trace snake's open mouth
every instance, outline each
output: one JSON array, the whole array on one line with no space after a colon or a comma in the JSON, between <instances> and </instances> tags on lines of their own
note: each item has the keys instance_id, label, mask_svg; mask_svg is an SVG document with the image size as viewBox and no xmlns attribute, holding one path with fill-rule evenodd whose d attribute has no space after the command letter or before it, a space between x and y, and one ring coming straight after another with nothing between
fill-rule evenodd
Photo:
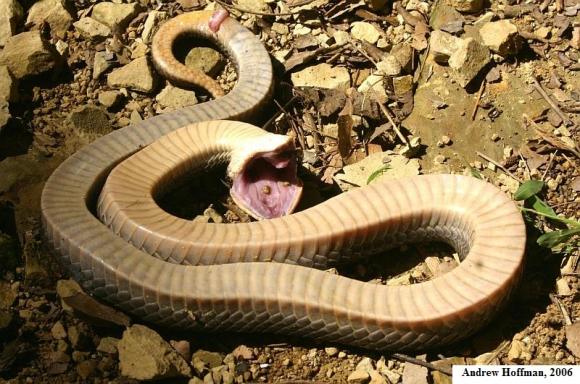
<instances>
[{"instance_id":1,"label":"snake's open mouth","mask_svg":"<svg viewBox=\"0 0 580 384\"><path fill-rule=\"evenodd\" d=\"M233 183L230 193L236 203L253 217L257 219L267 219L279 217L290 213L294 210L302 194L302 184L297 175L296 155L294 150L286 148L275 152L261 153L257 154L247 161L233 178Z\"/></svg>"}]
</instances>

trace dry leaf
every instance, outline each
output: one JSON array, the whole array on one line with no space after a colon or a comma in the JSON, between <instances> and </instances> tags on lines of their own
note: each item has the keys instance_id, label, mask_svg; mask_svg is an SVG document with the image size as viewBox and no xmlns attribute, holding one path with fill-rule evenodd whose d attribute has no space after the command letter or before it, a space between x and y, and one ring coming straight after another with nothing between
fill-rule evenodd
<instances>
[{"instance_id":1,"label":"dry leaf","mask_svg":"<svg viewBox=\"0 0 580 384\"><path fill-rule=\"evenodd\" d=\"M351 136L353 125L353 120L352 116L353 112L352 99L349 97L347 97L344 107L339 114L337 121L338 129L338 147L340 155L343 159L347 159L351 153L352 147Z\"/></svg>"},{"instance_id":2,"label":"dry leaf","mask_svg":"<svg viewBox=\"0 0 580 384\"><path fill-rule=\"evenodd\" d=\"M78 293L67 297L62 297L63 301L74 310L74 312L78 317L86 320L94 325L109 326L118 325L128 327L131 323L130 318L123 313L101 303L85 293Z\"/></svg>"}]
</instances>

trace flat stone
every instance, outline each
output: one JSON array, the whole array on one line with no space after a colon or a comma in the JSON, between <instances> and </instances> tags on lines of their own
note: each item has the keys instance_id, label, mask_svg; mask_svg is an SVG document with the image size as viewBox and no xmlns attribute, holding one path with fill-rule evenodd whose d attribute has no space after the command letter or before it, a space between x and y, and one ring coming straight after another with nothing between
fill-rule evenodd
<instances>
[{"instance_id":1,"label":"flat stone","mask_svg":"<svg viewBox=\"0 0 580 384\"><path fill-rule=\"evenodd\" d=\"M366 22L361 21L357 21L352 23L350 32L353 37L359 40L367 42L371 44L375 44L381 36L380 32L373 24Z\"/></svg>"},{"instance_id":2,"label":"flat stone","mask_svg":"<svg viewBox=\"0 0 580 384\"><path fill-rule=\"evenodd\" d=\"M104 91L100 93L99 92L98 99L99 103L104 106L108 109L112 108L116 106L120 103L123 98L123 96L120 92L116 91Z\"/></svg>"},{"instance_id":3,"label":"flat stone","mask_svg":"<svg viewBox=\"0 0 580 384\"><path fill-rule=\"evenodd\" d=\"M403 73L412 74L412 69L413 61L414 55L415 57L414 48L410 44L402 43L404 44L399 44L393 47L390 54L396 58L400 65Z\"/></svg>"},{"instance_id":4,"label":"flat stone","mask_svg":"<svg viewBox=\"0 0 580 384\"><path fill-rule=\"evenodd\" d=\"M58 340L62 340L66 338L67 337L67 333L63 325L60 321L59 321L55 323L51 329L51 334L54 339Z\"/></svg>"},{"instance_id":5,"label":"flat stone","mask_svg":"<svg viewBox=\"0 0 580 384\"><path fill-rule=\"evenodd\" d=\"M429 23L433 30L442 30L451 33L456 33L462 30L465 19L456 9L450 6L446 2L442 1L436 5L431 13Z\"/></svg>"},{"instance_id":6,"label":"flat stone","mask_svg":"<svg viewBox=\"0 0 580 384\"><path fill-rule=\"evenodd\" d=\"M383 152L377 152L370 155L356 163L345 166L342 173L338 173L333 177L341 190L346 191L355 187L352 185L365 186L370 176L378 170L385 169L373 179L372 183L379 182L382 180L398 178L417 175L419 174L419 163L417 159L409 159L404 156L398 154ZM388 169L384 168L388 163Z\"/></svg>"},{"instance_id":7,"label":"flat stone","mask_svg":"<svg viewBox=\"0 0 580 384\"><path fill-rule=\"evenodd\" d=\"M449 5L450 5L460 12L467 13L477 13L483 9L483 0L449 0Z\"/></svg>"},{"instance_id":8,"label":"flat stone","mask_svg":"<svg viewBox=\"0 0 580 384\"><path fill-rule=\"evenodd\" d=\"M15 78L20 79L29 76L42 74L55 68L59 58L58 54L52 45L47 41L42 38L40 31L36 31L24 32L9 38L2 52L0 52L0 65L6 65Z\"/></svg>"},{"instance_id":9,"label":"flat stone","mask_svg":"<svg viewBox=\"0 0 580 384\"><path fill-rule=\"evenodd\" d=\"M396 96L401 96L413 90L413 75L406 75L404 76L393 77L393 89Z\"/></svg>"},{"instance_id":10,"label":"flat stone","mask_svg":"<svg viewBox=\"0 0 580 384\"><path fill-rule=\"evenodd\" d=\"M18 100L18 95L17 88L18 82L12 75L9 70L7 66L3 65L0 68L0 103L6 103L13 102Z\"/></svg>"},{"instance_id":11,"label":"flat stone","mask_svg":"<svg viewBox=\"0 0 580 384\"><path fill-rule=\"evenodd\" d=\"M463 42L460 46L450 57L448 61L450 66L453 70L454 76L458 82L462 87L466 87L491 60L489 49L472 38L463 39Z\"/></svg>"},{"instance_id":12,"label":"flat stone","mask_svg":"<svg viewBox=\"0 0 580 384\"><path fill-rule=\"evenodd\" d=\"M490 22L483 25L479 31L483 44L493 51L502 56L506 57L517 53L521 47L521 42L517 28L510 20L499 20L501 21Z\"/></svg>"},{"instance_id":13,"label":"flat stone","mask_svg":"<svg viewBox=\"0 0 580 384\"><path fill-rule=\"evenodd\" d=\"M17 0L0 0L0 47L4 46L9 38L15 34L17 25L22 21L24 15L24 11L22 7Z\"/></svg>"},{"instance_id":14,"label":"flat stone","mask_svg":"<svg viewBox=\"0 0 580 384\"><path fill-rule=\"evenodd\" d=\"M327 347L323 349L325 350L325 352L328 356L332 357L336 356L339 352L338 348L334 347Z\"/></svg>"},{"instance_id":15,"label":"flat stone","mask_svg":"<svg viewBox=\"0 0 580 384\"><path fill-rule=\"evenodd\" d=\"M369 382L370 380L370 376L368 372L357 370L348 375L347 382L353 384L365 384Z\"/></svg>"},{"instance_id":16,"label":"flat stone","mask_svg":"<svg viewBox=\"0 0 580 384\"><path fill-rule=\"evenodd\" d=\"M84 17L73 24L78 33L86 39L96 42L99 42L104 40L111 35L111 29L104 24L90 17Z\"/></svg>"},{"instance_id":17,"label":"flat stone","mask_svg":"<svg viewBox=\"0 0 580 384\"><path fill-rule=\"evenodd\" d=\"M192 105L197 104L197 97L195 97L195 92L185 89L177 88L170 84L169 84L154 98L161 106L170 110L177 109L185 107Z\"/></svg>"},{"instance_id":18,"label":"flat stone","mask_svg":"<svg viewBox=\"0 0 580 384\"><path fill-rule=\"evenodd\" d=\"M388 97L385 88L385 81L384 76L380 75L372 74L367 77L356 90L362 93L369 94L372 92L374 98L381 102L385 102Z\"/></svg>"},{"instance_id":19,"label":"flat stone","mask_svg":"<svg viewBox=\"0 0 580 384\"><path fill-rule=\"evenodd\" d=\"M141 36L144 43L147 44L152 40L154 28L158 25L160 21L165 19L167 17L167 13L163 11L152 10L148 15L146 20L144 24L143 30Z\"/></svg>"},{"instance_id":20,"label":"flat stone","mask_svg":"<svg viewBox=\"0 0 580 384\"><path fill-rule=\"evenodd\" d=\"M123 4L119 4L108 2L100 2L95 5L91 14L92 18L107 26L112 30L119 30L125 28L134 17L138 14L140 7L138 3Z\"/></svg>"},{"instance_id":21,"label":"flat stone","mask_svg":"<svg viewBox=\"0 0 580 384\"><path fill-rule=\"evenodd\" d=\"M146 44L139 40L136 40L131 46L131 59L135 59L146 56L149 50L149 48Z\"/></svg>"},{"instance_id":22,"label":"flat stone","mask_svg":"<svg viewBox=\"0 0 580 384\"><path fill-rule=\"evenodd\" d=\"M388 384L392 382L388 382L378 371L372 369L369 373L370 379L369 384ZM391 381L393 382L397 382L399 381Z\"/></svg>"},{"instance_id":23,"label":"flat stone","mask_svg":"<svg viewBox=\"0 0 580 384\"><path fill-rule=\"evenodd\" d=\"M197 360L201 362L210 369L220 366L223 362L223 357L220 353L203 350L200 349L193 353L192 357L192 361Z\"/></svg>"},{"instance_id":24,"label":"flat stone","mask_svg":"<svg viewBox=\"0 0 580 384\"><path fill-rule=\"evenodd\" d=\"M61 39L65 37L67 30L72 26L73 18L67 9L66 10L64 0L41 0L41 1L34 3L28 12L27 23L35 26L39 26L46 22L50 26L51 32L53 35Z\"/></svg>"},{"instance_id":25,"label":"flat stone","mask_svg":"<svg viewBox=\"0 0 580 384\"><path fill-rule=\"evenodd\" d=\"M93 67L92 78L97 79L105 72L110 69L113 65L113 55L105 52L95 52L93 63Z\"/></svg>"},{"instance_id":26,"label":"flat stone","mask_svg":"<svg viewBox=\"0 0 580 384\"><path fill-rule=\"evenodd\" d=\"M402 71L402 67L399 61L396 56L389 54L385 58L378 62L376 66L380 73L387 76L398 76Z\"/></svg>"},{"instance_id":27,"label":"flat stone","mask_svg":"<svg viewBox=\"0 0 580 384\"><path fill-rule=\"evenodd\" d=\"M63 309L71 313L73 310L69 305L64 302L63 298L71 297L79 293L83 293L83 291L79 284L75 281L71 279L62 280L57 280L56 291L61 300L60 302Z\"/></svg>"},{"instance_id":28,"label":"flat stone","mask_svg":"<svg viewBox=\"0 0 580 384\"><path fill-rule=\"evenodd\" d=\"M439 63L444 64L448 62L450 56L459 49L463 42L461 39L454 36L448 33L438 30L436 30L431 33L430 40L430 51L432 54L435 61Z\"/></svg>"},{"instance_id":29,"label":"flat stone","mask_svg":"<svg viewBox=\"0 0 580 384\"><path fill-rule=\"evenodd\" d=\"M74 128L83 133L102 135L106 134L113 130L108 116L105 111L99 107L92 105L85 105L77 108L71 112L68 118Z\"/></svg>"},{"instance_id":30,"label":"flat stone","mask_svg":"<svg viewBox=\"0 0 580 384\"><path fill-rule=\"evenodd\" d=\"M120 68L113 70L108 76L107 83L110 87L119 88L128 88L137 91L147 93L153 92L156 87L156 81L152 67L147 57L142 57L132 61L128 64Z\"/></svg>"},{"instance_id":31,"label":"flat stone","mask_svg":"<svg viewBox=\"0 0 580 384\"><path fill-rule=\"evenodd\" d=\"M511 361L517 363L525 363L530 361L532 356L526 344L519 340L512 340L512 342L508 354L507 358Z\"/></svg>"},{"instance_id":32,"label":"flat stone","mask_svg":"<svg viewBox=\"0 0 580 384\"><path fill-rule=\"evenodd\" d=\"M345 44L350 41L350 34L345 31L337 30L333 32L332 36L337 44L340 45Z\"/></svg>"},{"instance_id":33,"label":"flat stone","mask_svg":"<svg viewBox=\"0 0 580 384\"><path fill-rule=\"evenodd\" d=\"M343 67L334 67L326 63L308 67L300 71L291 74L291 79L294 85L294 86L315 87L333 89L342 89L344 90L350 87L351 80L348 70Z\"/></svg>"},{"instance_id":34,"label":"flat stone","mask_svg":"<svg viewBox=\"0 0 580 384\"><path fill-rule=\"evenodd\" d=\"M112 337L103 337L100 341L98 346L97 347L97 351L114 355L118 353L118 347L119 339Z\"/></svg>"},{"instance_id":35,"label":"flat stone","mask_svg":"<svg viewBox=\"0 0 580 384\"><path fill-rule=\"evenodd\" d=\"M245 9L256 12L260 12L265 13L272 12L272 10L268 4L272 2L269 0L237 0L236 3L239 7Z\"/></svg>"},{"instance_id":36,"label":"flat stone","mask_svg":"<svg viewBox=\"0 0 580 384\"><path fill-rule=\"evenodd\" d=\"M9 109L8 103L0 101L0 133L3 129L8 123L11 117L11 115Z\"/></svg>"},{"instance_id":37,"label":"flat stone","mask_svg":"<svg viewBox=\"0 0 580 384\"><path fill-rule=\"evenodd\" d=\"M225 60L222 54L214 49L209 47L195 47L189 51L184 61L185 65L190 68L202 71L211 76L217 75L224 68Z\"/></svg>"},{"instance_id":38,"label":"flat stone","mask_svg":"<svg viewBox=\"0 0 580 384\"><path fill-rule=\"evenodd\" d=\"M124 331L121 339L118 343L119 361L119 367L121 375L138 380L155 380L183 376L187 377L191 376L191 370L185 360L158 334L154 331L142 325L133 325Z\"/></svg>"}]
</instances>

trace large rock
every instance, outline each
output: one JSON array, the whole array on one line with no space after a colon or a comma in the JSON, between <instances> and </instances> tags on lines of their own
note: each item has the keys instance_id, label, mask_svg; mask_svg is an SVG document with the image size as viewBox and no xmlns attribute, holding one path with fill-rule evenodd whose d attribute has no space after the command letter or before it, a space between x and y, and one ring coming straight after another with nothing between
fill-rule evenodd
<instances>
[{"instance_id":1,"label":"large rock","mask_svg":"<svg viewBox=\"0 0 580 384\"><path fill-rule=\"evenodd\" d=\"M156 97L156 99L161 106L169 109L170 110L177 109L196 104L198 101L194 92L190 90L187 90L175 87L171 85L167 85Z\"/></svg>"},{"instance_id":2,"label":"large rock","mask_svg":"<svg viewBox=\"0 0 580 384\"><path fill-rule=\"evenodd\" d=\"M17 101L18 97L17 90L17 81L11 74L7 66L0 66L0 102L10 102Z\"/></svg>"},{"instance_id":3,"label":"large rock","mask_svg":"<svg viewBox=\"0 0 580 384\"><path fill-rule=\"evenodd\" d=\"M15 78L20 79L27 76L36 75L46 72L52 69L56 66L59 56L54 47L48 42L42 38L40 31L36 31L24 32L9 38L2 52L0 52L0 65L6 65Z\"/></svg>"},{"instance_id":4,"label":"large rock","mask_svg":"<svg viewBox=\"0 0 580 384\"><path fill-rule=\"evenodd\" d=\"M460 46L450 57L448 61L450 66L454 71L454 77L462 87L466 87L490 61L491 58L489 49L472 38L466 38Z\"/></svg>"},{"instance_id":5,"label":"large rock","mask_svg":"<svg viewBox=\"0 0 580 384\"><path fill-rule=\"evenodd\" d=\"M3 129L8 123L11 116L9 111L8 104L8 103L0 101L0 133Z\"/></svg>"},{"instance_id":6,"label":"large rock","mask_svg":"<svg viewBox=\"0 0 580 384\"><path fill-rule=\"evenodd\" d=\"M167 13L162 11L152 10L148 15L143 27L142 36L141 34L142 39L145 44L149 43L153 35L154 27L158 25L160 21L166 19Z\"/></svg>"},{"instance_id":7,"label":"large rock","mask_svg":"<svg viewBox=\"0 0 580 384\"><path fill-rule=\"evenodd\" d=\"M0 0L0 47L4 46L9 38L14 35L17 26L23 18L24 14L23 8L21 6L16 0Z\"/></svg>"},{"instance_id":8,"label":"large rock","mask_svg":"<svg viewBox=\"0 0 580 384\"><path fill-rule=\"evenodd\" d=\"M51 29L52 34L60 38L64 38L74 19L66 8L64 0L41 0L41 1L34 3L29 10L27 20L27 24L38 26L45 22L49 24Z\"/></svg>"},{"instance_id":9,"label":"large rock","mask_svg":"<svg viewBox=\"0 0 580 384\"><path fill-rule=\"evenodd\" d=\"M429 42L430 42L430 52L432 53L434 60L440 63L444 64L448 62L450 56L460 48L463 43L461 39L454 36L448 33L438 30L434 30L431 34Z\"/></svg>"},{"instance_id":10,"label":"large rock","mask_svg":"<svg viewBox=\"0 0 580 384\"><path fill-rule=\"evenodd\" d=\"M92 18L88 17L84 17L73 24L75 28L84 38L95 42L99 42L104 40L111 35L111 29L106 25Z\"/></svg>"},{"instance_id":11,"label":"large rock","mask_svg":"<svg viewBox=\"0 0 580 384\"><path fill-rule=\"evenodd\" d=\"M334 89L347 89L350 85L350 76L348 70L343 67L333 67L327 63L323 63L318 65L309 67L297 72L291 74L291 79L295 87L296 86L304 86Z\"/></svg>"},{"instance_id":12,"label":"large rock","mask_svg":"<svg viewBox=\"0 0 580 384\"><path fill-rule=\"evenodd\" d=\"M369 42L371 44L375 44L381 36L380 31L372 24L367 22L359 21L352 23L351 31L351 35L356 39Z\"/></svg>"},{"instance_id":13,"label":"large rock","mask_svg":"<svg viewBox=\"0 0 580 384\"><path fill-rule=\"evenodd\" d=\"M210 47L195 47L189 51L184 61L185 65L190 68L202 71L211 76L217 75L223 69L225 62L223 55L218 51Z\"/></svg>"},{"instance_id":14,"label":"large rock","mask_svg":"<svg viewBox=\"0 0 580 384\"><path fill-rule=\"evenodd\" d=\"M490 22L483 25L480 30L480 34L483 44L490 48L493 51L504 57L515 54L518 52L521 47L521 40L520 40L517 27L510 20L499 20L501 21Z\"/></svg>"},{"instance_id":15,"label":"large rock","mask_svg":"<svg viewBox=\"0 0 580 384\"><path fill-rule=\"evenodd\" d=\"M156 81L152 67L147 57L141 57L120 68L113 70L108 76L107 82L110 87L121 88L128 88L137 91L148 93L155 91Z\"/></svg>"},{"instance_id":16,"label":"large rock","mask_svg":"<svg viewBox=\"0 0 580 384\"><path fill-rule=\"evenodd\" d=\"M456 33L462 30L465 19L457 10L450 6L444 1L439 1L435 6L431 14L429 22L430 26L435 30L439 29L451 33Z\"/></svg>"},{"instance_id":17,"label":"large rock","mask_svg":"<svg viewBox=\"0 0 580 384\"><path fill-rule=\"evenodd\" d=\"M106 25L113 30L119 30L126 27L131 20L136 16L140 9L139 4L138 3L122 4L118 4L107 2L96 3L93 9L91 16L96 20Z\"/></svg>"},{"instance_id":18,"label":"large rock","mask_svg":"<svg viewBox=\"0 0 580 384\"><path fill-rule=\"evenodd\" d=\"M191 370L186 361L164 340L154 331L142 325L133 325L124 331L122 338L117 345L119 356L119 367L122 375L133 379L142 380L157 380L159 379L191 375Z\"/></svg>"}]
</instances>

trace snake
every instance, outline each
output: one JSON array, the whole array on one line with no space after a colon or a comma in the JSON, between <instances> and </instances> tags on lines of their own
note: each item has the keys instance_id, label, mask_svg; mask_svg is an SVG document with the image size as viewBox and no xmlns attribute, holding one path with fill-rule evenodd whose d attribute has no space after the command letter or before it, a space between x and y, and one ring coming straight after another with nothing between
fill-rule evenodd
<instances>
[{"instance_id":1,"label":"snake","mask_svg":"<svg viewBox=\"0 0 580 384\"><path fill-rule=\"evenodd\" d=\"M290 139L244 123L260 112L272 95L273 69L267 52L258 37L230 17L208 27L213 12L183 13L162 25L153 40L153 59L160 72L177 76L177 81L198 76L172 57L174 40L191 34L209 40L227 53L237 68L238 80L233 89L222 97L152 117L100 137L65 160L46 181L41 198L42 221L48 239L73 278L92 295L143 321L157 326L207 332L259 332L283 334L374 350L423 350L452 343L475 333L505 306L522 275L526 237L522 216L516 204L501 190L487 182L472 177L450 174L423 175L372 183L338 195L312 207L290 214L294 204L293 197L272 205L269 195L300 194L301 186L293 177L296 166ZM231 224L190 221L170 215L158 206L157 200L188 173L227 163L242 205L263 204L253 214L261 220ZM325 271L329 266L382 252L409 242L441 241L452 245L461 260L456 268L431 280L409 285L384 285L361 281ZM266 169L266 181L259 180L260 171ZM388 257L401 258L394 249Z\"/></svg>"}]
</instances>

